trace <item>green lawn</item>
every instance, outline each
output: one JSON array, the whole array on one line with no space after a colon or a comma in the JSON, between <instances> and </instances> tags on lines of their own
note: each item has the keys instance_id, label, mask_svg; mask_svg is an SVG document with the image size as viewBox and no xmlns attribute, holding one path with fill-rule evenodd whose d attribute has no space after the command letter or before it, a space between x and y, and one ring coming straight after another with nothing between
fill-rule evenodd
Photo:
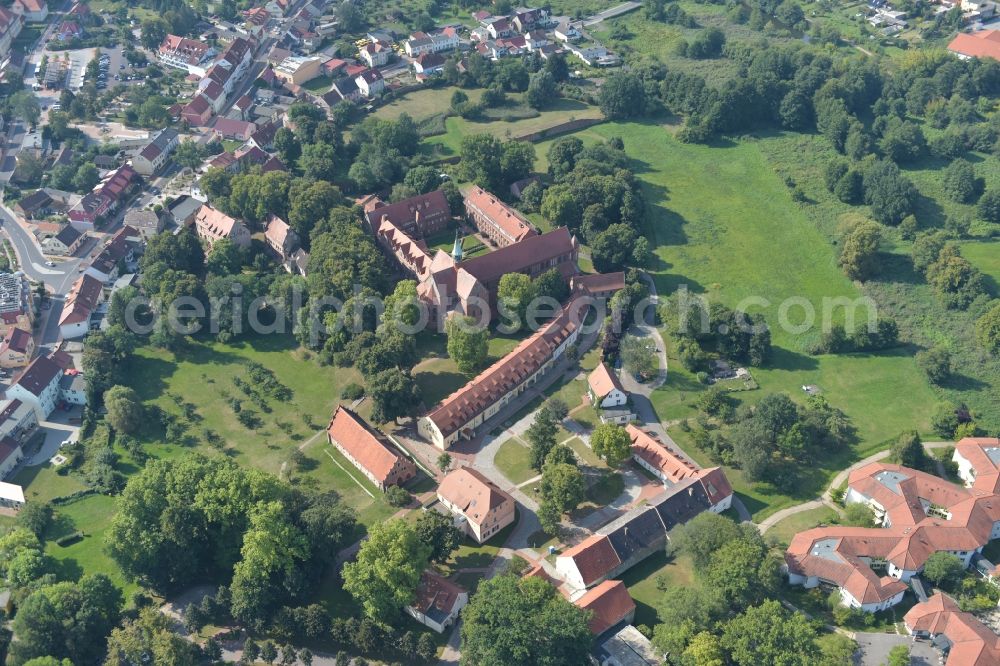
<instances>
[{"instance_id":1,"label":"green lawn","mask_svg":"<svg viewBox=\"0 0 1000 666\"><path fill-rule=\"evenodd\" d=\"M994 296L1000 296L1000 242L977 242L973 241L962 243L962 254L981 271L987 275Z\"/></svg>"},{"instance_id":2,"label":"green lawn","mask_svg":"<svg viewBox=\"0 0 1000 666\"><path fill-rule=\"evenodd\" d=\"M539 474L530 466L529 449L516 439L511 438L501 445L495 457L495 463L497 467L512 484L519 484Z\"/></svg>"},{"instance_id":3,"label":"green lawn","mask_svg":"<svg viewBox=\"0 0 1000 666\"><path fill-rule=\"evenodd\" d=\"M69 495L87 488L87 486L74 475L60 475L56 473L56 468L47 463L41 466L24 468L10 481L24 487L26 501L48 502L57 497Z\"/></svg>"},{"instance_id":4,"label":"green lawn","mask_svg":"<svg viewBox=\"0 0 1000 666\"><path fill-rule=\"evenodd\" d=\"M479 372L465 373L461 372L453 361L447 355L445 335L422 335L418 342L418 353L423 360L414 367L413 373L425 405L431 407L461 387L476 376ZM494 335L489 341L489 357L487 364L492 363L509 353L519 342L520 338Z\"/></svg>"},{"instance_id":5,"label":"green lawn","mask_svg":"<svg viewBox=\"0 0 1000 666\"><path fill-rule=\"evenodd\" d=\"M380 118L389 119L397 119L402 113L406 113L415 119L421 119L434 114L448 112L450 108L451 97L455 91L460 90L456 85L437 88L425 88L394 97L392 101L378 108L373 115ZM463 91L471 101L477 101L483 95L484 89L469 89Z\"/></svg>"},{"instance_id":6,"label":"green lawn","mask_svg":"<svg viewBox=\"0 0 1000 666\"><path fill-rule=\"evenodd\" d=\"M602 117L600 110L578 101L567 99L558 99L548 108L542 111L536 117L513 120L503 120L485 119L481 121L472 121L457 117L446 118L446 133L429 137L422 143L422 149L437 157L447 157L459 155L462 137L474 134L487 133L503 138L514 137L540 131L571 120Z\"/></svg>"},{"instance_id":7,"label":"green lawn","mask_svg":"<svg viewBox=\"0 0 1000 666\"><path fill-rule=\"evenodd\" d=\"M332 79L327 76L320 76L305 83L302 87L311 92L318 94L324 94L331 89Z\"/></svg>"},{"instance_id":8,"label":"green lawn","mask_svg":"<svg viewBox=\"0 0 1000 666\"><path fill-rule=\"evenodd\" d=\"M638 625L643 624L650 627L656 626L659 622L656 608L659 604L664 589L675 586L690 587L697 584L694 574L692 561L686 556L670 559L662 549L633 567L620 577L625 584L637 607L633 624Z\"/></svg>"},{"instance_id":9,"label":"green lawn","mask_svg":"<svg viewBox=\"0 0 1000 666\"><path fill-rule=\"evenodd\" d=\"M75 579L84 574L105 573L124 591L126 598L139 587L135 584L126 580L118 567L105 552L104 538L115 510L114 498L100 495L91 495L65 505L55 507L54 521L46 535L46 552L60 562L59 578L67 580ZM56 544L55 539L78 531L83 532L84 538L64 548Z\"/></svg>"},{"instance_id":10,"label":"green lawn","mask_svg":"<svg viewBox=\"0 0 1000 666\"><path fill-rule=\"evenodd\" d=\"M790 192L755 141L713 146L682 144L673 138L670 125L647 121L604 124L576 133L586 144L621 136L641 182L648 207L646 232L656 249L651 271L661 297L682 287L734 308L742 304L752 312L763 312L771 326L775 352L768 367L753 370L762 390L736 394L740 401L753 403L769 392L782 391L802 401L802 384L817 384L831 404L847 413L857 430L859 440L854 451L822 460L808 475L800 496L813 498L833 474L851 460L882 447L885 441L906 429L929 430L929 415L937 399L914 363L911 351L812 357L805 352L820 334L819 324L804 332L781 326L778 309L790 298L812 309L821 323L825 305L838 298L857 299L863 295L839 270L833 245L792 200ZM674 362L664 387L654 392L653 401L662 420L692 416L691 404L705 387ZM736 489L754 497L750 509L760 517L799 500L768 489L742 487L737 477ZM786 312L791 324L800 324L803 308L796 305ZM832 321L843 321L844 308L833 309ZM543 157L551 142L538 144L538 154ZM548 165L540 158L535 168L542 170ZM710 184L712 196L704 196Z\"/></svg>"},{"instance_id":11,"label":"green lawn","mask_svg":"<svg viewBox=\"0 0 1000 666\"><path fill-rule=\"evenodd\" d=\"M787 546L795 534L818 526L822 524L829 524L836 521L839 517L837 513L828 507L821 507L790 516L780 521L764 534L769 539L776 539L780 543Z\"/></svg>"}]
</instances>

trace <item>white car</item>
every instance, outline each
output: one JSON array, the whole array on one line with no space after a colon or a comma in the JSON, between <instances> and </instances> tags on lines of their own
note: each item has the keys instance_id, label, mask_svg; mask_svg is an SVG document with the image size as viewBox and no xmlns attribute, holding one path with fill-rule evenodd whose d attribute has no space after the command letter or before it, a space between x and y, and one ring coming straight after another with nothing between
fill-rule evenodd
<instances>
[{"instance_id":1,"label":"white car","mask_svg":"<svg viewBox=\"0 0 1000 666\"><path fill-rule=\"evenodd\" d=\"M56 265L55 262L51 261L47 261L46 260L45 265L49 267L53 267Z\"/></svg>"}]
</instances>

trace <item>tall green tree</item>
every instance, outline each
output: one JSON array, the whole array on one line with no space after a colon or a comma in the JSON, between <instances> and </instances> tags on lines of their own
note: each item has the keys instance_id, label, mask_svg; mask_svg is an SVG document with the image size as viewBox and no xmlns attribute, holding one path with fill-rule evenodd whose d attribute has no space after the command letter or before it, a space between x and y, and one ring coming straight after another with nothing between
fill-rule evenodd
<instances>
[{"instance_id":1,"label":"tall green tree","mask_svg":"<svg viewBox=\"0 0 1000 666\"><path fill-rule=\"evenodd\" d=\"M763 664L778 666L810 666L816 663L818 649L815 642L816 631L810 621L803 614L787 612L778 600L767 600L760 605L749 609L734 618L725 625L721 641L724 648L728 651L733 662L739 666L756 666Z\"/></svg>"},{"instance_id":2,"label":"tall green tree","mask_svg":"<svg viewBox=\"0 0 1000 666\"><path fill-rule=\"evenodd\" d=\"M509 573L483 581L463 613L461 653L463 665L520 666L524 664L586 664L592 638L587 625L587 614L561 597L552 586L540 579L531 577L522 579Z\"/></svg>"},{"instance_id":3,"label":"tall green tree","mask_svg":"<svg viewBox=\"0 0 1000 666\"><path fill-rule=\"evenodd\" d=\"M591 446L595 454L606 461L609 466L613 468L619 467L631 456L631 439L624 427L611 423L602 423L595 428L591 435Z\"/></svg>"},{"instance_id":4,"label":"tall green tree","mask_svg":"<svg viewBox=\"0 0 1000 666\"><path fill-rule=\"evenodd\" d=\"M462 372L469 373L483 366L488 358L490 334L488 328L477 326L473 318L454 315L447 320L446 326L448 354Z\"/></svg>"},{"instance_id":5,"label":"tall green tree","mask_svg":"<svg viewBox=\"0 0 1000 666\"><path fill-rule=\"evenodd\" d=\"M366 616L376 621L390 623L398 619L403 607L411 603L422 573L428 564L433 548L421 540L415 528L401 519L372 524L367 538L362 544L355 561L346 563L343 568L344 588L357 600Z\"/></svg>"}]
</instances>

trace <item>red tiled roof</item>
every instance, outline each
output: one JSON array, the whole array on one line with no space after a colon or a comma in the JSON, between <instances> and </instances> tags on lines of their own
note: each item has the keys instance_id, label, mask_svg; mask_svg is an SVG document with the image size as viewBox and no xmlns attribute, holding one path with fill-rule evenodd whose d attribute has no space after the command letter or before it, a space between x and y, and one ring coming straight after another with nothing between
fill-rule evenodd
<instances>
[{"instance_id":1,"label":"red tiled roof","mask_svg":"<svg viewBox=\"0 0 1000 666\"><path fill-rule=\"evenodd\" d=\"M956 444L956 453L967 460L976 471L976 476L973 488L981 489L992 494L1000 494L1000 465L988 454L988 450L995 455L1000 452L1000 438L964 438Z\"/></svg>"},{"instance_id":2,"label":"red tiled roof","mask_svg":"<svg viewBox=\"0 0 1000 666\"><path fill-rule=\"evenodd\" d=\"M632 442L631 449L632 454L641 458L655 468L660 470L673 484L680 481L697 475L699 471L697 467L662 444L659 440L632 424L627 424L626 429Z\"/></svg>"},{"instance_id":3,"label":"red tiled roof","mask_svg":"<svg viewBox=\"0 0 1000 666\"><path fill-rule=\"evenodd\" d=\"M624 583L619 580L609 580L603 582L587 592L573 603L584 610L592 611L593 615L588 622L591 632L598 636L635 613L636 606Z\"/></svg>"},{"instance_id":4,"label":"red tiled roof","mask_svg":"<svg viewBox=\"0 0 1000 666\"><path fill-rule=\"evenodd\" d=\"M465 198L466 207L471 207L497 227L515 243L537 233L531 223L517 211L501 201L495 196L475 184L469 191Z\"/></svg>"},{"instance_id":5,"label":"red tiled roof","mask_svg":"<svg viewBox=\"0 0 1000 666\"><path fill-rule=\"evenodd\" d=\"M523 341L509 353L464 386L437 405L427 416L445 437L456 431L524 381L551 359L553 354L573 333L580 323L575 301L570 301L557 316ZM486 256L496 255L499 251Z\"/></svg>"},{"instance_id":6,"label":"red tiled roof","mask_svg":"<svg viewBox=\"0 0 1000 666\"><path fill-rule=\"evenodd\" d=\"M561 227L544 234L526 237L522 241L499 249L495 251L466 260L459 265L483 283L492 283L498 281L502 275L512 272L521 272L535 265L544 264L563 255L568 255L575 251L577 244L567 228Z\"/></svg>"},{"instance_id":7,"label":"red tiled roof","mask_svg":"<svg viewBox=\"0 0 1000 666\"><path fill-rule=\"evenodd\" d=\"M433 608L448 614L451 614L461 594L468 593L465 589L430 570L424 570L415 593L415 600L409 605L421 613L427 615Z\"/></svg>"},{"instance_id":8,"label":"red tiled roof","mask_svg":"<svg viewBox=\"0 0 1000 666\"><path fill-rule=\"evenodd\" d=\"M329 437L347 451L353 459L374 476L379 482L384 483L392 471L400 456L389 443L385 441L384 435L374 430L357 415L347 408L340 406L336 410L327 430Z\"/></svg>"},{"instance_id":9,"label":"red tiled roof","mask_svg":"<svg viewBox=\"0 0 1000 666\"><path fill-rule=\"evenodd\" d=\"M513 502L513 498L476 470L463 467L449 472L442 480L437 491L440 497L459 508L464 516L472 523L480 525L490 512L508 502Z\"/></svg>"},{"instance_id":10,"label":"red tiled roof","mask_svg":"<svg viewBox=\"0 0 1000 666\"><path fill-rule=\"evenodd\" d=\"M380 226L381 222L387 218L390 223L401 229L405 229L415 224L419 227L422 220L436 220L450 217L451 213L447 199L441 190L436 190L425 194L419 195L373 209L366 213L370 228L377 230Z\"/></svg>"},{"instance_id":11,"label":"red tiled roof","mask_svg":"<svg viewBox=\"0 0 1000 666\"><path fill-rule=\"evenodd\" d=\"M946 666L995 666L1000 663L1000 638L970 613L962 612L955 602L938 592L925 602L917 604L908 611L904 617L904 623L911 632L925 632L932 636L944 635L951 644Z\"/></svg>"},{"instance_id":12,"label":"red tiled roof","mask_svg":"<svg viewBox=\"0 0 1000 666\"><path fill-rule=\"evenodd\" d=\"M606 364L602 362L588 375L588 384L591 390L598 399L602 399L616 389L625 392L616 374L609 370Z\"/></svg>"},{"instance_id":13,"label":"red tiled roof","mask_svg":"<svg viewBox=\"0 0 1000 666\"><path fill-rule=\"evenodd\" d=\"M27 353L32 339L31 334L24 330L16 327L11 330L9 337L3 343L2 350L8 350L23 354Z\"/></svg>"},{"instance_id":14,"label":"red tiled roof","mask_svg":"<svg viewBox=\"0 0 1000 666\"><path fill-rule=\"evenodd\" d=\"M1000 30L983 30L975 33L958 33L948 46L948 50L963 55L971 57L989 57L1000 61Z\"/></svg>"},{"instance_id":15,"label":"red tiled roof","mask_svg":"<svg viewBox=\"0 0 1000 666\"><path fill-rule=\"evenodd\" d=\"M88 274L84 274L74 283L65 300L59 321L60 326L79 323L88 320L91 314L97 305L103 289L101 281Z\"/></svg>"},{"instance_id":16,"label":"red tiled roof","mask_svg":"<svg viewBox=\"0 0 1000 666\"><path fill-rule=\"evenodd\" d=\"M593 294L617 291L625 287L625 277L624 272L614 272L605 274L599 273L574 276L571 282L571 287L575 290L584 291Z\"/></svg>"},{"instance_id":17,"label":"red tiled roof","mask_svg":"<svg viewBox=\"0 0 1000 666\"><path fill-rule=\"evenodd\" d=\"M585 585L589 585L593 582L605 576L621 564L620 559L607 536L594 534L575 546L564 551L559 557L564 557L572 559Z\"/></svg>"}]
</instances>

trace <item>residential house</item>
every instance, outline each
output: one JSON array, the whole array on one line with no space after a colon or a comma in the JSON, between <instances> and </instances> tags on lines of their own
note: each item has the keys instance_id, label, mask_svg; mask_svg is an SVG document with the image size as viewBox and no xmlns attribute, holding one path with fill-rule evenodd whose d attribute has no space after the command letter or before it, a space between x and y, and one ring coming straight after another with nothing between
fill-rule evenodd
<instances>
[{"instance_id":1,"label":"residential house","mask_svg":"<svg viewBox=\"0 0 1000 666\"><path fill-rule=\"evenodd\" d=\"M5 368L24 367L29 363L35 349L35 344L31 333L14 327L9 334L0 344L0 367Z\"/></svg>"},{"instance_id":2,"label":"residential house","mask_svg":"<svg viewBox=\"0 0 1000 666\"><path fill-rule=\"evenodd\" d=\"M14 206L15 212L28 220L41 219L46 217L51 214L53 199L44 189L39 189L30 194L21 198Z\"/></svg>"},{"instance_id":3,"label":"residential house","mask_svg":"<svg viewBox=\"0 0 1000 666\"><path fill-rule=\"evenodd\" d=\"M618 377L604 362L600 362L597 366L588 376L588 394L593 405L602 409L619 407L625 405L628 400L628 394L624 389Z\"/></svg>"},{"instance_id":4,"label":"residential house","mask_svg":"<svg viewBox=\"0 0 1000 666\"><path fill-rule=\"evenodd\" d=\"M24 19L23 15L5 7L0 7L0 61L5 60L10 54L12 43L16 40L24 25Z\"/></svg>"},{"instance_id":5,"label":"residential house","mask_svg":"<svg viewBox=\"0 0 1000 666\"><path fill-rule=\"evenodd\" d=\"M86 406L87 402L86 387L86 382L83 374L74 369L65 371L60 381L60 399L66 404L80 406Z\"/></svg>"},{"instance_id":6,"label":"residential house","mask_svg":"<svg viewBox=\"0 0 1000 666\"><path fill-rule=\"evenodd\" d=\"M24 456L22 447L20 443L5 437L0 440L0 485L5 486L10 486L11 484L1 483L3 479L13 472ZM4 503L4 495L0 491L0 506L7 506Z\"/></svg>"},{"instance_id":7,"label":"residential house","mask_svg":"<svg viewBox=\"0 0 1000 666\"><path fill-rule=\"evenodd\" d=\"M191 223L195 215L205 202L201 200L188 195L181 195L172 202L167 207L165 212L175 227L179 228L184 227Z\"/></svg>"},{"instance_id":8,"label":"residential house","mask_svg":"<svg viewBox=\"0 0 1000 666\"><path fill-rule=\"evenodd\" d=\"M170 67L183 70L194 76L204 77L208 67L216 51L210 45L203 42L170 34L166 36L157 51L157 56L160 62Z\"/></svg>"},{"instance_id":9,"label":"residential house","mask_svg":"<svg viewBox=\"0 0 1000 666\"><path fill-rule=\"evenodd\" d=\"M461 43L456 29L449 27L436 34L430 35L421 32L413 34L404 44L405 53L412 58L416 58L424 54L439 53L456 49Z\"/></svg>"},{"instance_id":10,"label":"residential house","mask_svg":"<svg viewBox=\"0 0 1000 666\"><path fill-rule=\"evenodd\" d=\"M38 424L37 416L32 406L15 399L8 399L0 402L0 439L8 439L21 444L26 441L34 431ZM1 479L4 474L0 474Z\"/></svg>"},{"instance_id":11,"label":"residential house","mask_svg":"<svg viewBox=\"0 0 1000 666\"><path fill-rule=\"evenodd\" d=\"M258 38L265 29L270 18L270 14L266 8L262 7L254 7L243 12L244 21L243 28L249 34Z\"/></svg>"},{"instance_id":12,"label":"residential house","mask_svg":"<svg viewBox=\"0 0 1000 666\"><path fill-rule=\"evenodd\" d=\"M434 235L446 229L452 219L450 207L442 190L436 190L428 193L408 198L389 205L381 204L365 213L369 227L373 232L377 230L383 221L387 221L412 237L423 238Z\"/></svg>"},{"instance_id":13,"label":"residential house","mask_svg":"<svg viewBox=\"0 0 1000 666\"><path fill-rule=\"evenodd\" d=\"M10 508L18 509L25 504L25 498L22 487L15 484L0 482L0 506Z\"/></svg>"},{"instance_id":14,"label":"residential house","mask_svg":"<svg viewBox=\"0 0 1000 666\"><path fill-rule=\"evenodd\" d=\"M869 612L885 610L901 600L911 578L922 571L927 559L936 552L953 553L967 568L975 555L990 541L1000 537L1000 500L997 496L999 474L993 457L1000 451L1000 440L993 438L965 438L956 444L955 459L966 479L972 479L970 488L961 488L928 473L888 463L872 463L850 472L844 502L861 503L871 508L882 527L866 528L831 526L801 532L793 538L785 556L790 583L812 588L822 584L837 587L843 604Z\"/></svg>"},{"instance_id":15,"label":"residential house","mask_svg":"<svg viewBox=\"0 0 1000 666\"><path fill-rule=\"evenodd\" d=\"M570 51L587 65L593 67L607 67L619 65L621 61L620 57L603 46L594 44L585 46L576 46L571 44L568 47Z\"/></svg>"},{"instance_id":16,"label":"residential house","mask_svg":"<svg viewBox=\"0 0 1000 666\"><path fill-rule=\"evenodd\" d=\"M236 245L243 248L249 247L251 238L249 230L244 223L229 216L205 203L194 216L194 223L197 235L211 247L216 241L225 238L230 240Z\"/></svg>"},{"instance_id":17,"label":"residential house","mask_svg":"<svg viewBox=\"0 0 1000 666\"><path fill-rule=\"evenodd\" d=\"M327 430L329 442L353 464L359 471L382 491L387 490L389 486L403 484L416 476L416 467L413 461L396 448L384 434L374 429L359 416L346 407L339 406L334 413Z\"/></svg>"},{"instance_id":18,"label":"residential house","mask_svg":"<svg viewBox=\"0 0 1000 666\"><path fill-rule=\"evenodd\" d=\"M636 606L624 583L619 580L607 580L589 590L573 602L575 606L591 613L588 625L591 631L595 636L600 637L612 629L616 630L631 623L635 616Z\"/></svg>"},{"instance_id":19,"label":"residential house","mask_svg":"<svg viewBox=\"0 0 1000 666\"><path fill-rule=\"evenodd\" d=\"M131 191L134 184L139 180L139 176L131 165L126 164L109 173L93 190L82 198L68 213L71 224L83 231L93 230L96 221L115 212Z\"/></svg>"},{"instance_id":20,"label":"residential house","mask_svg":"<svg viewBox=\"0 0 1000 666\"><path fill-rule=\"evenodd\" d=\"M158 214L151 210L129 210L124 217L124 224L135 229L143 240L148 240L162 231L164 227L162 218Z\"/></svg>"},{"instance_id":21,"label":"residential house","mask_svg":"<svg viewBox=\"0 0 1000 666\"><path fill-rule=\"evenodd\" d=\"M245 141L256 131L257 127L253 122L220 117L216 119L211 128L223 138L223 139Z\"/></svg>"},{"instance_id":22,"label":"residential house","mask_svg":"<svg viewBox=\"0 0 1000 666\"><path fill-rule=\"evenodd\" d=\"M220 113L226 104L227 97L222 83L206 78L202 80L206 82L204 87L200 88L200 95L209 103L213 115Z\"/></svg>"},{"instance_id":23,"label":"residential house","mask_svg":"<svg viewBox=\"0 0 1000 666\"><path fill-rule=\"evenodd\" d=\"M515 502L513 498L476 470L466 467L461 467L448 473L442 480L437 491L438 500L455 516L455 525L478 543L483 544L515 520Z\"/></svg>"},{"instance_id":24,"label":"residential house","mask_svg":"<svg viewBox=\"0 0 1000 666\"><path fill-rule=\"evenodd\" d=\"M92 329L92 317L104 298L103 289L104 283L95 277L86 273L79 277L65 298L59 321L60 332L63 339L71 339L83 337Z\"/></svg>"},{"instance_id":25,"label":"residential house","mask_svg":"<svg viewBox=\"0 0 1000 666\"><path fill-rule=\"evenodd\" d=\"M42 23L46 21L49 14L49 11L45 0L15 0L12 6L14 11L22 14L27 23Z\"/></svg>"},{"instance_id":26,"label":"residential house","mask_svg":"<svg viewBox=\"0 0 1000 666\"><path fill-rule=\"evenodd\" d=\"M171 153L179 144L179 134L173 128L167 128L160 131L132 160L132 166L138 174L148 177L158 173L167 162Z\"/></svg>"},{"instance_id":27,"label":"residential house","mask_svg":"<svg viewBox=\"0 0 1000 666\"><path fill-rule=\"evenodd\" d=\"M31 284L22 273L0 273L0 336L8 337L14 328L19 328L28 332L32 331L34 316L32 297Z\"/></svg>"},{"instance_id":28,"label":"residential house","mask_svg":"<svg viewBox=\"0 0 1000 666\"><path fill-rule=\"evenodd\" d=\"M498 39L510 37L514 31L507 18L493 18L486 27L487 32L492 39Z\"/></svg>"},{"instance_id":29,"label":"residential house","mask_svg":"<svg viewBox=\"0 0 1000 666\"><path fill-rule=\"evenodd\" d=\"M279 119L278 121L267 122L257 127L248 139L248 144L262 151L269 151L273 149L274 139L277 131L283 126Z\"/></svg>"},{"instance_id":30,"label":"residential house","mask_svg":"<svg viewBox=\"0 0 1000 666\"><path fill-rule=\"evenodd\" d=\"M134 228L125 225L115 233L112 237L104 246L86 269L85 273L97 279L106 284L117 278L120 272L120 267L128 267L135 264L135 251L140 238L139 232Z\"/></svg>"},{"instance_id":31,"label":"residential house","mask_svg":"<svg viewBox=\"0 0 1000 666\"><path fill-rule=\"evenodd\" d=\"M441 73L446 62L444 56L438 53L425 53L414 59L412 64L415 72L419 75L428 76Z\"/></svg>"},{"instance_id":32,"label":"residential house","mask_svg":"<svg viewBox=\"0 0 1000 666\"><path fill-rule=\"evenodd\" d=\"M57 40L63 42L75 39L82 39L85 34L83 27L76 21L63 21L59 26L55 35Z\"/></svg>"},{"instance_id":33,"label":"residential house","mask_svg":"<svg viewBox=\"0 0 1000 666\"><path fill-rule=\"evenodd\" d=\"M992 666L1000 663L1000 639L994 631L970 613L962 611L954 601L940 592L936 592L933 596L911 608L904 616L903 623L910 634L917 638L930 639L931 644L942 650L941 663L945 666Z\"/></svg>"},{"instance_id":34,"label":"residential house","mask_svg":"<svg viewBox=\"0 0 1000 666\"><path fill-rule=\"evenodd\" d=\"M87 237L87 234L78 230L70 224L66 224L57 234L45 238L41 243L43 251L47 254L62 256L71 256L75 254Z\"/></svg>"},{"instance_id":35,"label":"residential house","mask_svg":"<svg viewBox=\"0 0 1000 666\"><path fill-rule=\"evenodd\" d=\"M323 75L322 59L318 57L300 56L290 56L274 67L274 74L280 80L291 84L302 85L318 77Z\"/></svg>"},{"instance_id":36,"label":"residential house","mask_svg":"<svg viewBox=\"0 0 1000 666\"><path fill-rule=\"evenodd\" d=\"M467 605L469 596L466 590L429 569L422 573L412 604L405 607L405 611L417 621L438 633L442 633L455 622L461 610Z\"/></svg>"},{"instance_id":37,"label":"residential house","mask_svg":"<svg viewBox=\"0 0 1000 666\"><path fill-rule=\"evenodd\" d=\"M484 424L533 386L553 368L568 348L576 343L583 315L572 300L553 318L511 351L457 391L445 399L418 420L418 433L443 451L461 439L472 439Z\"/></svg>"},{"instance_id":38,"label":"residential house","mask_svg":"<svg viewBox=\"0 0 1000 666\"><path fill-rule=\"evenodd\" d=\"M605 525L575 546L566 550L556 558L556 572L574 589L581 590L591 588L609 579L617 577L652 554L662 552L674 527L685 523L706 510L718 511L731 500L732 492L727 481L724 489L705 479L709 478L695 476L666 489L661 493L649 499L645 505L638 506ZM713 476L725 478L719 469Z\"/></svg>"},{"instance_id":39,"label":"residential house","mask_svg":"<svg viewBox=\"0 0 1000 666\"><path fill-rule=\"evenodd\" d=\"M664 662L663 655L657 652L652 645L651 641L632 625L628 625L599 643L594 652L600 666L662 666Z\"/></svg>"},{"instance_id":40,"label":"residential house","mask_svg":"<svg viewBox=\"0 0 1000 666\"><path fill-rule=\"evenodd\" d=\"M375 97L385 90L385 82L381 73L376 69L367 69L355 77L355 82L362 95L369 98Z\"/></svg>"},{"instance_id":41,"label":"residential house","mask_svg":"<svg viewBox=\"0 0 1000 666\"><path fill-rule=\"evenodd\" d=\"M33 408L39 421L46 419L56 407L59 399L59 382L63 373L62 369L48 357L40 356L33 361L7 390L7 398L19 400Z\"/></svg>"},{"instance_id":42,"label":"residential house","mask_svg":"<svg viewBox=\"0 0 1000 666\"><path fill-rule=\"evenodd\" d=\"M567 21L564 21L559 23L553 31L553 34L555 38L565 43L569 43L574 42L580 39L582 35L577 28Z\"/></svg>"},{"instance_id":43,"label":"residential house","mask_svg":"<svg viewBox=\"0 0 1000 666\"><path fill-rule=\"evenodd\" d=\"M513 15L511 19L511 23L516 30L523 34L533 30L537 27L541 27L547 25L549 18L549 12L541 8L529 8L519 7L514 10Z\"/></svg>"},{"instance_id":44,"label":"residential house","mask_svg":"<svg viewBox=\"0 0 1000 666\"><path fill-rule=\"evenodd\" d=\"M534 52L539 50L551 44L547 34L541 30L534 30L524 35L525 44L528 50Z\"/></svg>"},{"instance_id":45,"label":"residential house","mask_svg":"<svg viewBox=\"0 0 1000 666\"><path fill-rule=\"evenodd\" d=\"M292 255L300 247L300 240L296 232L283 220L276 215L270 214L266 222L264 236L266 244L279 261L291 272L289 261Z\"/></svg>"},{"instance_id":46,"label":"residential house","mask_svg":"<svg viewBox=\"0 0 1000 666\"><path fill-rule=\"evenodd\" d=\"M464 202L467 219L497 247L505 247L521 242L527 237L537 235L534 226L520 213L477 185L473 185L466 195Z\"/></svg>"},{"instance_id":47,"label":"residential house","mask_svg":"<svg viewBox=\"0 0 1000 666\"><path fill-rule=\"evenodd\" d=\"M375 29L368 31L366 35L367 39L371 41L388 45L392 45L396 38L394 32L390 29Z\"/></svg>"},{"instance_id":48,"label":"residential house","mask_svg":"<svg viewBox=\"0 0 1000 666\"><path fill-rule=\"evenodd\" d=\"M376 42L372 42L367 44L359 49L359 58L365 62L369 68L375 68L385 66L389 61L393 52L391 46Z\"/></svg>"},{"instance_id":49,"label":"residential house","mask_svg":"<svg viewBox=\"0 0 1000 666\"><path fill-rule=\"evenodd\" d=\"M329 111L342 101L358 102L362 97L362 91L357 84L355 77L346 76L334 81L329 92L320 97L323 103Z\"/></svg>"}]
</instances>

